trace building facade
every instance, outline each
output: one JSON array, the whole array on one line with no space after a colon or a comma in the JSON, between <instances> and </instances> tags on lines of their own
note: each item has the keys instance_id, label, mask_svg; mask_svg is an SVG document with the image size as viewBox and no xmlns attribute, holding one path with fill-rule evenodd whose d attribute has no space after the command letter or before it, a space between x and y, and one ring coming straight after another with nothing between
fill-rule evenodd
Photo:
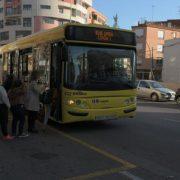
<instances>
[{"instance_id":1,"label":"building facade","mask_svg":"<svg viewBox=\"0 0 180 180\"><path fill-rule=\"evenodd\" d=\"M106 24L106 17L100 13L96 10L92 8L92 0L0 0L0 46L16 40L17 39L31 34L39 31L49 29L63 24L69 22L73 22L85 24L88 23Z\"/></svg>"},{"instance_id":2,"label":"building facade","mask_svg":"<svg viewBox=\"0 0 180 180\"><path fill-rule=\"evenodd\" d=\"M162 74L162 79L164 82L171 83L176 83L180 84L180 38L178 39L170 40L165 42L164 49L164 62Z\"/></svg>"},{"instance_id":3,"label":"building facade","mask_svg":"<svg viewBox=\"0 0 180 180\"><path fill-rule=\"evenodd\" d=\"M153 78L157 80L161 80L162 78L162 70L164 58L164 45L166 40L177 39L175 38L180 38L180 26L178 23L180 20L167 20L169 21L155 22L147 22L138 24L138 26L133 26L132 28L135 33L136 33L137 41L137 52L138 56L137 67L137 77L140 79L149 79Z\"/></svg>"}]
</instances>

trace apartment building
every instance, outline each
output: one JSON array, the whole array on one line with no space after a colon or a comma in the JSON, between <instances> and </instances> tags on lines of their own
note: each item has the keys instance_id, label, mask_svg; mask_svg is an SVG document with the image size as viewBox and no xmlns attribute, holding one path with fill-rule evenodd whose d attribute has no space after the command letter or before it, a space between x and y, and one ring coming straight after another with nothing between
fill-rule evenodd
<instances>
[{"instance_id":1,"label":"apartment building","mask_svg":"<svg viewBox=\"0 0 180 180\"><path fill-rule=\"evenodd\" d=\"M169 40L165 42L164 49L164 62L162 74L162 79L164 82L171 83L180 84L180 38L177 39Z\"/></svg>"},{"instance_id":2,"label":"apartment building","mask_svg":"<svg viewBox=\"0 0 180 180\"><path fill-rule=\"evenodd\" d=\"M170 40L173 39L180 38L180 20L167 20L169 21L153 22L148 22L140 23L136 26L131 27L136 34L137 40L137 53L138 57L137 66L137 77L140 79L147 79L154 78L158 80L162 80L162 70L164 58L164 45L166 40Z\"/></svg>"},{"instance_id":3,"label":"apartment building","mask_svg":"<svg viewBox=\"0 0 180 180\"><path fill-rule=\"evenodd\" d=\"M63 24L72 21L70 22L83 23L81 24L90 23L105 24L107 19L107 18L96 10L92 8L92 0L0 0L0 46L16 40L17 39L31 34L39 31L49 29Z\"/></svg>"}]
</instances>

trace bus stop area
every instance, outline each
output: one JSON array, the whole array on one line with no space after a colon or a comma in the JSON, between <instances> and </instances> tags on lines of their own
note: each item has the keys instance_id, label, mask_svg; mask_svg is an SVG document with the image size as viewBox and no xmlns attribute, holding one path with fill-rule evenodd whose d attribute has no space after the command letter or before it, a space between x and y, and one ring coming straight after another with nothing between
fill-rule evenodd
<instances>
[{"instance_id":1,"label":"bus stop area","mask_svg":"<svg viewBox=\"0 0 180 180\"><path fill-rule=\"evenodd\" d=\"M133 168L135 166L107 152L80 140L57 129L57 128L48 126L45 132L41 130L41 125L42 124L38 123L39 134L32 134L28 137L24 138L17 138L11 141L0 141L0 179L3 180L20 179L18 180L24 179L28 180L35 179L33 180L40 179L46 180L54 179L52 180L67 179L87 179L91 178L95 179L99 177L104 178L105 176L108 180L112 175L116 177L116 174L118 174L118 178L129 179L124 175L119 173Z\"/></svg>"}]
</instances>

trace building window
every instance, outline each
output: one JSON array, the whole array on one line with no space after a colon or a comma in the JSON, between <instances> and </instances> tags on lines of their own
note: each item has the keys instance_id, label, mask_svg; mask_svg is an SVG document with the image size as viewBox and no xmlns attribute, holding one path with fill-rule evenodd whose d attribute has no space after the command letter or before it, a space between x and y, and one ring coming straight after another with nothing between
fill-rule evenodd
<instances>
[{"instance_id":1,"label":"building window","mask_svg":"<svg viewBox=\"0 0 180 180\"><path fill-rule=\"evenodd\" d=\"M41 9L49 9L47 10L51 9L51 6L50 5L40 5Z\"/></svg>"},{"instance_id":2,"label":"building window","mask_svg":"<svg viewBox=\"0 0 180 180\"><path fill-rule=\"evenodd\" d=\"M0 13L3 13L3 8L0 8Z\"/></svg>"},{"instance_id":3,"label":"building window","mask_svg":"<svg viewBox=\"0 0 180 180\"><path fill-rule=\"evenodd\" d=\"M159 52L163 52L163 45L157 45L157 51Z\"/></svg>"},{"instance_id":4,"label":"building window","mask_svg":"<svg viewBox=\"0 0 180 180\"><path fill-rule=\"evenodd\" d=\"M63 8L59 6L58 9L59 7L59 13L64 13L64 9Z\"/></svg>"},{"instance_id":5,"label":"building window","mask_svg":"<svg viewBox=\"0 0 180 180\"><path fill-rule=\"evenodd\" d=\"M50 24L54 24L54 19L46 17L44 18L43 19L43 23Z\"/></svg>"},{"instance_id":6,"label":"building window","mask_svg":"<svg viewBox=\"0 0 180 180\"><path fill-rule=\"evenodd\" d=\"M95 14L93 14L92 17L93 20L97 20L97 15Z\"/></svg>"},{"instance_id":7,"label":"building window","mask_svg":"<svg viewBox=\"0 0 180 180\"><path fill-rule=\"evenodd\" d=\"M142 37L144 34L144 30L142 29L137 29L136 28L135 33L137 37Z\"/></svg>"},{"instance_id":8,"label":"building window","mask_svg":"<svg viewBox=\"0 0 180 180\"><path fill-rule=\"evenodd\" d=\"M76 9L72 9L72 16L75 17L76 17Z\"/></svg>"},{"instance_id":9,"label":"building window","mask_svg":"<svg viewBox=\"0 0 180 180\"><path fill-rule=\"evenodd\" d=\"M10 19L6 19L5 25L7 26L20 25L21 25L21 18L8 18Z\"/></svg>"},{"instance_id":10,"label":"building window","mask_svg":"<svg viewBox=\"0 0 180 180\"><path fill-rule=\"evenodd\" d=\"M23 18L23 26L26 27L31 27L32 25L32 19L30 18Z\"/></svg>"},{"instance_id":11,"label":"building window","mask_svg":"<svg viewBox=\"0 0 180 180\"><path fill-rule=\"evenodd\" d=\"M6 3L12 3L12 0L6 0Z\"/></svg>"},{"instance_id":12,"label":"building window","mask_svg":"<svg viewBox=\"0 0 180 180\"><path fill-rule=\"evenodd\" d=\"M28 11L32 10L32 5L30 4L24 4L23 6L23 10Z\"/></svg>"},{"instance_id":13,"label":"building window","mask_svg":"<svg viewBox=\"0 0 180 180\"><path fill-rule=\"evenodd\" d=\"M27 36L31 34L31 31L16 31L15 36L16 34L16 38L19 38Z\"/></svg>"},{"instance_id":14,"label":"building window","mask_svg":"<svg viewBox=\"0 0 180 180\"><path fill-rule=\"evenodd\" d=\"M6 32L0 32L0 41L7 40L9 40L9 32L8 31Z\"/></svg>"},{"instance_id":15,"label":"building window","mask_svg":"<svg viewBox=\"0 0 180 180\"><path fill-rule=\"evenodd\" d=\"M13 15L13 9L11 7L7 7L6 10L6 15Z\"/></svg>"},{"instance_id":16,"label":"building window","mask_svg":"<svg viewBox=\"0 0 180 180\"><path fill-rule=\"evenodd\" d=\"M82 17L81 16L81 11L77 10L76 11L76 16Z\"/></svg>"},{"instance_id":17,"label":"building window","mask_svg":"<svg viewBox=\"0 0 180 180\"><path fill-rule=\"evenodd\" d=\"M164 31L158 31L158 38L160 39L164 39Z\"/></svg>"},{"instance_id":18,"label":"building window","mask_svg":"<svg viewBox=\"0 0 180 180\"><path fill-rule=\"evenodd\" d=\"M162 66L163 64L163 59L158 59L156 62L156 63L158 66Z\"/></svg>"},{"instance_id":19,"label":"building window","mask_svg":"<svg viewBox=\"0 0 180 180\"><path fill-rule=\"evenodd\" d=\"M4 26L4 21L2 20L0 20L0 28L3 28Z\"/></svg>"}]
</instances>

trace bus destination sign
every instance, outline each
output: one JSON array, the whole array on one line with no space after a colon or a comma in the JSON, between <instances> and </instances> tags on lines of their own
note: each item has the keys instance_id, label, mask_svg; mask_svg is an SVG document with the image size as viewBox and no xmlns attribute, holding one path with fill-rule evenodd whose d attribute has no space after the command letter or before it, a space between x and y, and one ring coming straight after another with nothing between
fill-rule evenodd
<instances>
[{"instance_id":1,"label":"bus destination sign","mask_svg":"<svg viewBox=\"0 0 180 180\"><path fill-rule=\"evenodd\" d=\"M135 34L132 32L125 31L121 30L116 30L110 29L89 27L79 26L67 26L65 32L65 36L67 40L83 41L90 42L97 42L106 43L117 44L134 46L136 45Z\"/></svg>"},{"instance_id":2,"label":"bus destination sign","mask_svg":"<svg viewBox=\"0 0 180 180\"><path fill-rule=\"evenodd\" d=\"M114 36L113 32L101 30L95 30L95 34L97 37L96 38L100 41L107 41L107 42L112 40L113 36Z\"/></svg>"}]
</instances>

